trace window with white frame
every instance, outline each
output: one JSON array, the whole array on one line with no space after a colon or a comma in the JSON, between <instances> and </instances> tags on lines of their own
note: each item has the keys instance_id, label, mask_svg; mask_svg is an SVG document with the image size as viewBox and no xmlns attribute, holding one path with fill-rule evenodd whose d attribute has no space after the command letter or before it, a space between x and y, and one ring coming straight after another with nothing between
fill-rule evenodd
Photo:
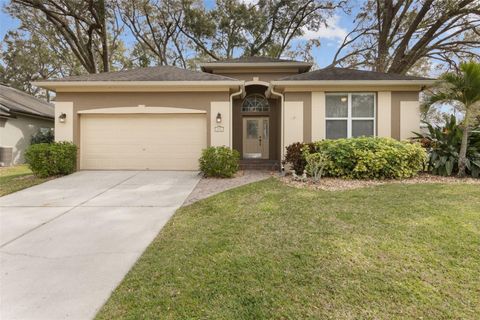
<instances>
[{"instance_id":1,"label":"window with white frame","mask_svg":"<svg viewBox=\"0 0 480 320\"><path fill-rule=\"evenodd\" d=\"M242 104L241 111L244 112L268 112L270 111L270 107L268 101L263 95L257 94L252 94L245 97L245 98Z\"/></svg>"},{"instance_id":2,"label":"window with white frame","mask_svg":"<svg viewBox=\"0 0 480 320\"><path fill-rule=\"evenodd\" d=\"M374 93L326 93L326 139L333 139L346 138L364 136L375 136L376 97Z\"/></svg>"}]
</instances>

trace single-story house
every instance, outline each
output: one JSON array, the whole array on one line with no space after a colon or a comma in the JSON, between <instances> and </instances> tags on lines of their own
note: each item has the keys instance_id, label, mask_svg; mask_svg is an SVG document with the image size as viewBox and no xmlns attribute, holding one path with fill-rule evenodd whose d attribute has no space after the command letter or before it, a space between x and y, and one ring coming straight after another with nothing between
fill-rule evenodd
<instances>
[{"instance_id":1,"label":"single-story house","mask_svg":"<svg viewBox=\"0 0 480 320\"><path fill-rule=\"evenodd\" d=\"M202 149L208 146L229 146L239 151L243 159L254 159L279 163L284 156L286 146L297 141L307 142L329 138L364 136L392 137L396 139L405 139L412 136L412 131L418 131L420 123L419 93L424 87L432 84L434 80L421 77L337 68L330 68L310 71L312 64L307 62L259 57L249 57L200 64L200 72L168 66L151 67L124 71L76 76L40 82L35 85L56 91L55 112L55 139L72 141L79 146L79 169L130 169L193 170L198 168L198 159Z\"/></svg>"},{"instance_id":2,"label":"single-story house","mask_svg":"<svg viewBox=\"0 0 480 320\"><path fill-rule=\"evenodd\" d=\"M54 126L54 107L53 105L19 90L0 84L0 166L8 166L14 164L19 164L24 162L24 153L26 149L30 144L32 135L41 130L53 130Z\"/></svg>"}]
</instances>

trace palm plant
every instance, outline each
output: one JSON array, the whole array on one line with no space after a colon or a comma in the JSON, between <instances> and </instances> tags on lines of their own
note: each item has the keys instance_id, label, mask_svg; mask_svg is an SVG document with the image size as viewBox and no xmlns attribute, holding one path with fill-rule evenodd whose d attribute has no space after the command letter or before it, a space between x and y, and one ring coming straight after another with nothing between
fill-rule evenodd
<instances>
[{"instance_id":1,"label":"palm plant","mask_svg":"<svg viewBox=\"0 0 480 320\"><path fill-rule=\"evenodd\" d=\"M458 164L459 152L463 135L463 129L457 123L455 115L445 116L445 124L442 126L435 126L426 122L427 133L415 133L419 141L427 150L429 155L428 170L437 175L448 176L458 172ZM468 138L469 144L466 156L467 159L466 166L470 175L475 178L479 178L480 174L480 126L476 126L471 132Z\"/></svg>"},{"instance_id":2,"label":"palm plant","mask_svg":"<svg viewBox=\"0 0 480 320\"><path fill-rule=\"evenodd\" d=\"M439 82L428 96L423 107L427 109L437 104L444 103L453 104L457 109L463 113L464 117L461 126L463 130L460 150L458 156L458 176L463 178L466 174L466 169L468 164L467 153L469 136L476 119L480 114L480 63L474 62L460 63L459 73L450 72L442 75Z\"/></svg>"}]
</instances>

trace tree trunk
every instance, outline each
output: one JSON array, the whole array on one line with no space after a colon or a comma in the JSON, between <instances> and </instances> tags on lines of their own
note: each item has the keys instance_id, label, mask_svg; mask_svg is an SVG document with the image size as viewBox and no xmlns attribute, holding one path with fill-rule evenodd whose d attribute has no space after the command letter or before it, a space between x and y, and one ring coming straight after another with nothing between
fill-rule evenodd
<instances>
[{"instance_id":1,"label":"tree trunk","mask_svg":"<svg viewBox=\"0 0 480 320\"><path fill-rule=\"evenodd\" d=\"M468 120L466 116L465 123L465 127L463 131L462 141L461 142L461 146L459 154L458 167L459 168L457 176L460 177L465 177L466 173L466 156L468 143L469 129Z\"/></svg>"},{"instance_id":2,"label":"tree trunk","mask_svg":"<svg viewBox=\"0 0 480 320\"><path fill-rule=\"evenodd\" d=\"M103 71L105 72L109 72L110 70L110 66L108 42L107 19L107 15L106 11L105 2L104 0L100 0L98 3L98 10L101 26L101 35L102 49L102 53Z\"/></svg>"}]
</instances>

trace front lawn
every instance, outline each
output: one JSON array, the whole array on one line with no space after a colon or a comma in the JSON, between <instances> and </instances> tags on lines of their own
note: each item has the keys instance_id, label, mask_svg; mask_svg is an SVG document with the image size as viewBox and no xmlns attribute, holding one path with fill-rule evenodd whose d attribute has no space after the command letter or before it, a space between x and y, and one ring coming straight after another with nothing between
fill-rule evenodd
<instances>
[{"instance_id":1,"label":"front lawn","mask_svg":"<svg viewBox=\"0 0 480 320\"><path fill-rule=\"evenodd\" d=\"M0 196L15 192L49 180L49 178L38 178L33 175L31 170L29 169L27 165L17 165L19 166L5 167L0 168Z\"/></svg>"},{"instance_id":2,"label":"front lawn","mask_svg":"<svg viewBox=\"0 0 480 320\"><path fill-rule=\"evenodd\" d=\"M288 187L274 178L231 190L180 209L150 246L98 314L99 319L384 319L477 319L480 312L480 189L478 185L447 185L437 184L403 185L399 184L337 192L305 190Z\"/></svg>"}]
</instances>

